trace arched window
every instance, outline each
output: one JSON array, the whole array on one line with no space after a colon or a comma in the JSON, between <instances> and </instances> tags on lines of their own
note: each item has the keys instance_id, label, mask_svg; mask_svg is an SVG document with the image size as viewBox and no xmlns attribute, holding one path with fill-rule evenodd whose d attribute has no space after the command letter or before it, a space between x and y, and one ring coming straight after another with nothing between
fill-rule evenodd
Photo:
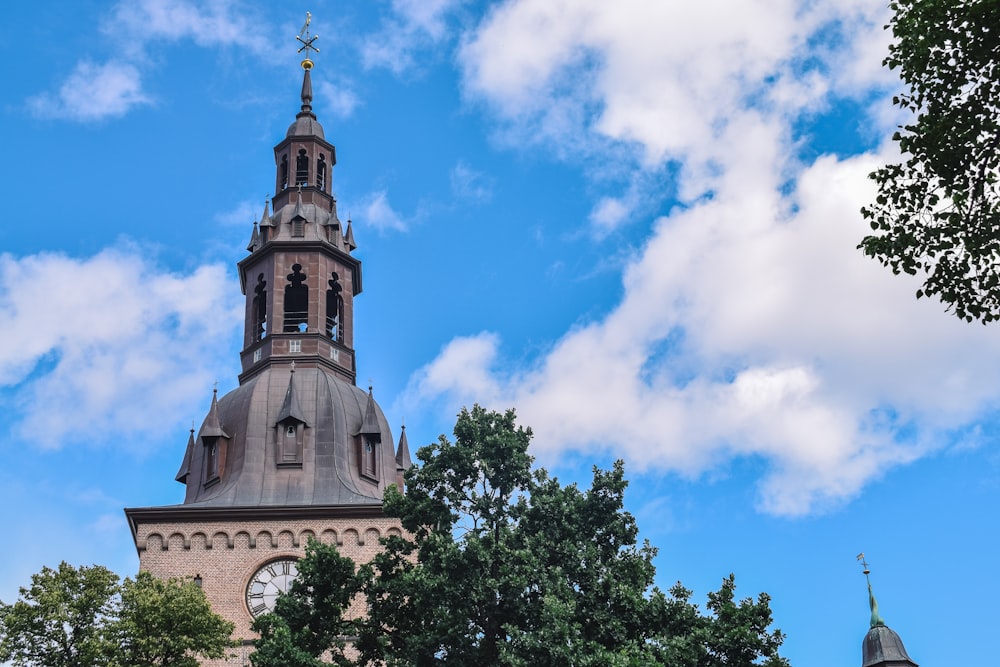
<instances>
[{"instance_id":1,"label":"arched window","mask_svg":"<svg viewBox=\"0 0 1000 667\"><path fill-rule=\"evenodd\" d=\"M307 185L308 183L309 158L305 149L299 149L296 161L296 185Z\"/></svg>"},{"instance_id":2,"label":"arched window","mask_svg":"<svg viewBox=\"0 0 1000 667\"><path fill-rule=\"evenodd\" d=\"M326 297L326 333L333 341L343 342L344 332L344 301L341 293L343 289L339 281L339 275L335 272L331 272L332 277L328 282L329 287Z\"/></svg>"},{"instance_id":3,"label":"arched window","mask_svg":"<svg viewBox=\"0 0 1000 667\"><path fill-rule=\"evenodd\" d=\"M308 318L308 286L304 283L307 277L301 270L301 265L297 263L292 266L292 273L286 275L289 283L285 288L284 303L284 313L283 332L290 333L304 331L307 326Z\"/></svg>"},{"instance_id":4,"label":"arched window","mask_svg":"<svg viewBox=\"0 0 1000 667\"><path fill-rule=\"evenodd\" d=\"M267 283L264 279L264 274L260 273L254 290L255 294L252 305L252 311L254 338L255 341L259 341L266 336L267 306L267 293L266 289Z\"/></svg>"},{"instance_id":5,"label":"arched window","mask_svg":"<svg viewBox=\"0 0 1000 667\"><path fill-rule=\"evenodd\" d=\"M317 187L324 192L326 188L326 163L325 156L321 152L317 162L316 181Z\"/></svg>"},{"instance_id":6,"label":"arched window","mask_svg":"<svg viewBox=\"0 0 1000 667\"><path fill-rule=\"evenodd\" d=\"M287 153L281 157L279 169L279 174L278 191L282 191L288 187L289 166Z\"/></svg>"}]
</instances>

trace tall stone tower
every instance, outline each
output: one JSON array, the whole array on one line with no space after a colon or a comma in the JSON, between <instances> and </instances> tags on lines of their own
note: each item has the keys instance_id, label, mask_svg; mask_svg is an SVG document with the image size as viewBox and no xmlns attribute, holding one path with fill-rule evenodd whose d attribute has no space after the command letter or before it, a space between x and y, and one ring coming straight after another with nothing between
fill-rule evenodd
<instances>
[{"instance_id":1,"label":"tall stone tower","mask_svg":"<svg viewBox=\"0 0 1000 667\"><path fill-rule=\"evenodd\" d=\"M142 568L159 577L193 577L200 582L215 611L236 624L235 637L250 642L252 618L272 609L277 593L288 588L309 536L338 545L343 554L365 563L379 550L379 537L399 531L398 523L382 515L381 497L388 484L402 485L402 474L411 464L404 430L396 450L385 416L371 393L355 386L354 298L362 291L361 262L351 254L356 247L350 221L345 228L339 220L331 185L336 155L312 109L311 60L305 58L300 110L275 151L276 174L272 214L266 204L238 270L246 303L240 386L220 398L213 392L209 412L197 432L192 429L176 480L186 486L183 504L125 509Z\"/></svg>"}]
</instances>

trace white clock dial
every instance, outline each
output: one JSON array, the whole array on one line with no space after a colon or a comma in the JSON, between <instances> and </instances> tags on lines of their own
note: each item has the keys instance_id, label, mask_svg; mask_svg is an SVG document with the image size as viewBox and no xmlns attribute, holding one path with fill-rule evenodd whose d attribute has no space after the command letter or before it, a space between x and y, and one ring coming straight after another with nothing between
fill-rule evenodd
<instances>
[{"instance_id":1,"label":"white clock dial","mask_svg":"<svg viewBox=\"0 0 1000 667\"><path fill-rule=\"evenodd\" d=\"M247 608L255 618L264 614L273 612L279 594L289 590L293 581L297 575L296 561L292 559L282 559L268 563L260 568L251 578L247 586L246 595Z\"/></svg>"}]
</instances>

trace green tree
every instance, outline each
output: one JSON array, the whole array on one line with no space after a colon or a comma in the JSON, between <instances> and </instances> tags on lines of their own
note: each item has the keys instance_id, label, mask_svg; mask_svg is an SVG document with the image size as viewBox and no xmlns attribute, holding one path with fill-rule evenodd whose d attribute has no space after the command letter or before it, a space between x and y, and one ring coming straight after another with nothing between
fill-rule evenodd
<instances>
[{"instance_id":1,"label":"green tree","mask_svg":"<svg viewBox=\"0 0 1000 667\"><path fill-rule=\"evenodd\" d=\"M74 568L63 561L56 569L44 568L32 577L31 586L20 589L19 599L11 605L0 603L0 662L9 662L17 667L97 667L110 664L111 646L106 629L116 615L119 584L118 576L103 566Z\"/></svg>"},{"instance_id":2,"label":"green tree","mask_svg":"<svg viewBox=\"0 0 1000 667\"><path fill-rule=\"evenodd\" d=\"M55 570L46 567L32 577L31 587L20 589L19 600L9 605L0 602L0 662L9 662L16 667L197 667L198 657L221 658L232 643L230 637L233 625L212 613L202 590L191 581L158 579L145 572L123 582L111 571L101 566L76 568L64 562Z\"/></svg>"},{"instance_id":3,"label":"green tree","mask_svg":"<svg viewBox=\"0 0 1000 667\"><path fill-rule=\"evenodd\" d=\"M360 581L352 560L339 554L334 545L325 545L311 538L306 546L306 555L298 564L298 574L287 594L279 596L274 613L265 615L255 620L252 628L261 634L250 660L255 667L313 667L330 663L323 660L328 657L332 664L345 666L355 664L347 656L347 642L357 634L357 621L345 617L360 588Z\"/></svg>"},{"instance_id":4,"label":"green tree","mask_svg":"<svg viewBox=\"0 0 1000 667\"><path fill-rule=\"evenodd\" d=\"M115 667L198 667L201 658L216 659L224 657L227 649L234 645L231 636L235 625L213 613L202 589L189 579L159 579L146 572L140 572L134 580L126 578L121 587L121 603L117 619L110 628L115 641Z\"/></svg>"},{"instance_id":5,"label":"green tree","mask_svg":"<svg viewBox=\"0 0 1000 667\"><path fill-rule=\"evenodd\" d=\"M893 0L889 5L894 13L889 25L894 39L884 64L898 71L907 91L893 98L894 104L915 117L894 134L904 161L883 167L869 175L879 186L875 202L861 210L874 233L864 238L858 247L896 273L925 274L925 280L916 297L936 296L959 318L987 323L1000 318L1000 129L1000 3L994 0Z\"/></svg>"},{"instance_id":6,"label":"green tree","mask_svg":"<svg viewBox=\"0 0 1000 667\"><path fill-rule=\"evenodd\" d=\"M776 654L784 636L768 629L772 621L767 596L735 603L733 578L725 580L719 592L710 595L707 615L689 602L690 592L677 585L668 596L653 587L655 550L647 544L638 547L636 520L623 509L624 473L620 461L609 471L595 470L590 490L562 485L543 470L532 472L527 448L532 432L516 425L514 412L496 413L476 406L459 414L453 444L446 437L416 453L422 465L407 472L405 496L391 487L385 496L385 512L400 519L408 534L386 538L384 551L371 563L365 587L370 613L360 629L358 647L366 664L404 665L585 667L669 665L679 667L782 667L788 664Z\"/></svg>"}]
</instances>

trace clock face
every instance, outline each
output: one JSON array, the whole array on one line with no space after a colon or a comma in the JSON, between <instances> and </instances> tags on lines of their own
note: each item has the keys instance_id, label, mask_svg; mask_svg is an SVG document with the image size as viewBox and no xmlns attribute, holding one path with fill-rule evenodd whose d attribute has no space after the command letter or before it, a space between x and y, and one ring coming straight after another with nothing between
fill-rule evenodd
<instances>
[{"instance_id":1,"label":"clock face","mask_svg":"<svg viewBox=\"0 0 1000 667\"><path fill-rule=\"evenodd\" d=\"M296 559L280 559L269 563L263 566L251 577L246 590L246 600L249 611L255 618L274 611L278 595L289 590L293 581L297 575Z\"/></svg>"}]
</instances>

